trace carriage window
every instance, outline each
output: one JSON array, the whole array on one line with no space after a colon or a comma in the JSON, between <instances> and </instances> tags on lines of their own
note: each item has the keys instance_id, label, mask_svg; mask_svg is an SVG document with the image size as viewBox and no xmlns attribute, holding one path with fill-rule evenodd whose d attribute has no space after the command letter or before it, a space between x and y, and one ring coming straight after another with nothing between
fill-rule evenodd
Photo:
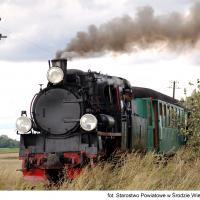
<instances>
[{"instance_id":1,"label":"carriage window","mask_svg":"<svg viewBox=\"0 0 200 200\"><path fill-rule=\"evenodd\" d=\"M163 116L162 103L159 103L159 111L161 119L161 123L163 127Z\"/></svg>"},{"instance_id":2,"label":"carriage window","mask_svg":"<svg viewBox=\"0 0 200 200\"><path fill-rule=\"evenodd\" d=\"M184 124L184 113L182 109L181 112L181 124Z\"/></svg>"},{"instance_id":3,"label":"carriage window","mask_svg":"<svg viewBox=\"0 0 200 200\"><path fill-rule=\"evenodd\" d=\"M171 127L174 127L175 125L175 111L174 107L171 107Z\"/></svg>"},{"instance_id":4,"label":"carriage window","mask_svg":"<svg viewBox=\"0 0 200 200\"><path fill-rule=\"evenodd\" d=\"M167 117L168 121L167 126L170 126L170 120L171 116L170 118L171 113L170 110L170 106L167 106Z\"/></svg>"},{"instance_id":5,"label":"carriage window","mask_svg":"<svg viewBox=\"0 0 200 200\"><path fill-rule=\"evenodd\" d=\"M175 127L177 127L178 119L178 110L179 109L175 108Z\"/></svg>"},{"instance_id":6,"label":"carriage window","mask_svg":"<svg viewBox=\"0 0 200 200\"><path fill-rule=\"evenodd\" d=\"M149 126L152 126L153 123L151 122L153 121L152 116L152 109L151 102L148 102L148 109L149 117L148 115Z\"/></svg>"},{"instance_id":7,"label":"carriage window","mask_svg":"<svg viewBox=\"0 0 200 200\"><path fill-rule=\"evenodd\" d=\"M178 109L178 121L177 119L178 123L179 125L181 121L180 109Z\"/></svg>"},{"instance_id":8,"label":"carriage window","mask_svg":"<svg viewBox=\"0 0 200 200\"><path fill-rule=\"evenodd\" d=\"M162 105L163 104L159 103L159 107L160 115L162 116L163 115L162 110Z\"/></svg>"},{"instance_id":9,"label":"carriage window","mask_svg":"<svg viewBox=\"0 0 200 200\"><path fill-rule=\"evenodd\" d=\"M167 116L166 111L166 105L164 105L164 126L168 125L167 124L167 121L166 114Z\"/></svg>"},{"instance_id":10,"label":"carriage window","mask_svg":"<svg viewBox=\"0 0 200 200\"><path fill-rule=\"evenodd\" d=\"M181 116L181 112L179 108L178 110L178 121L180 124Z\"/></svg>"}]
</instances>

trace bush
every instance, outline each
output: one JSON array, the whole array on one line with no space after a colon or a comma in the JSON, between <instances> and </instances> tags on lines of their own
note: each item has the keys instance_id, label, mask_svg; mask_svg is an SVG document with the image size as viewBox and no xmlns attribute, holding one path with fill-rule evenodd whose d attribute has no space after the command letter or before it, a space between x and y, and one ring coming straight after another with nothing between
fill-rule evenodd
<instances>
[{"instance_id":1,"label":"bush","mask_svg":"<svg viewBox=\"0 0 200 200\"><path fill-rule=\"evenodd\" d=\"M188 118L186 134L188 135L188 144L197 156L200 156L200 118L200 92L195 90L189 98L188 96L184 104L188 111Z\"/></svg>"}]
</instances>

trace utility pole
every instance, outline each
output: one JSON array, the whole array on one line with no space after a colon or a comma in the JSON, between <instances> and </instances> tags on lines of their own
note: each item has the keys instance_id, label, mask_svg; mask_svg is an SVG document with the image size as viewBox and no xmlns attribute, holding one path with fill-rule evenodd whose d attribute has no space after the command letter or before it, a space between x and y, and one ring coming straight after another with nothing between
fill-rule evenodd
<instances>
[{"instance_id":1,"label":"utility pole","mask_svg":"<svg viewBox=\"0 0 200 200\"><path fill-rule=\"evenodd\" d=\"M187 90L188 89L184 88L184 94L187 98Z\"/></svg>"},{"instance_id":2,"label":"utility pole","mask_svg":"<svg viewBox=\"0 0 200 200\"><path fill-rule=\"evenodd\" d=\"M0 40L3 38L7 38L7 36L3 35L0 33ZM1 17L0 20L1 22Z\"/></svg>"},{"instance_id":3,"label":"utility pole","mask_svg":"<svg viewBox=\"0 0 200 200\"><path fill-rule=\"evenodd\" d=\"M175 90L177 89L181 89L176 85L180 83L177 81L170 81L171 86L168 88L173 88L173 97L175 100Z\"/></svg>"}]
</instances>

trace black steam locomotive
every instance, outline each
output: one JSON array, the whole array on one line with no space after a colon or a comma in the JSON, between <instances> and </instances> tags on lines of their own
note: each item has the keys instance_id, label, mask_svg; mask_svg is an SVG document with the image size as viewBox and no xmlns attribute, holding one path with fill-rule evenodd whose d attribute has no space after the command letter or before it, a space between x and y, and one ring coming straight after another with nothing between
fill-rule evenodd
<instances>
[{"instance_id":1,"label":"black steam locomotive","mask_svg":"<svg viewBox=\"0 0 200 200\"><path fill-rule=\"evenodd\" d=\"M79 70L67 69L67 60L63 59L50 61L47 76L49 83L46 88L40 90L34 97L31 104L30 119L27 115L26 111L22 111L21 116L16 121L17 132L20 136L20 150L19 155L22 162L22 171L25 179L45 180L56 176L65 169L66 175L69 179L73 179L76 175L80 173L82 165L90 163L93 164L98 157L108 157L117 150L128 150L139 149L143 151L149 151L164 152L174 151L185 142L180 132L179 122L184 123L185 117L184 110L179 104L179 102L170 97L155 91L145 88L131 87L130 83L125 79L101 74L96 72L84 72Z\"/></svg>"}]
</instances>

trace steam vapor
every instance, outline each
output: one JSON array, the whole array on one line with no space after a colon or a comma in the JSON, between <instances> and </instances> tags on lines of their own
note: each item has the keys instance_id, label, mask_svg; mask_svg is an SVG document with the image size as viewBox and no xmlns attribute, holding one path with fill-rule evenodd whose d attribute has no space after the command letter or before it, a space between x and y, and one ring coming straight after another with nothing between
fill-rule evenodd
<instances>
[{"instance_id":1,"label":"steam vapor","mask_svg":"<svg viewBox=\"0 0 200 200\"><path fill-rule=\"evenodd\" d=\"M174 12L168 15L155 16L152 8L148 6L138 9L135 18L131 18L130 16L126 15L122 17L112 19L112 20L97 27L94 25L89 25L87 32L77 32L76 36L71 40L64 50L59 51L55 54L57 58L72 57L90 57L102 55L106 52L123 53L127 53L139 50L140 49L145 49L155 47L159 47L175 50L182 50L194 48L198 48L198 44L200 37L200 3L195 3L190 9L187 15Z\"/></svg>"}]
</instances>

